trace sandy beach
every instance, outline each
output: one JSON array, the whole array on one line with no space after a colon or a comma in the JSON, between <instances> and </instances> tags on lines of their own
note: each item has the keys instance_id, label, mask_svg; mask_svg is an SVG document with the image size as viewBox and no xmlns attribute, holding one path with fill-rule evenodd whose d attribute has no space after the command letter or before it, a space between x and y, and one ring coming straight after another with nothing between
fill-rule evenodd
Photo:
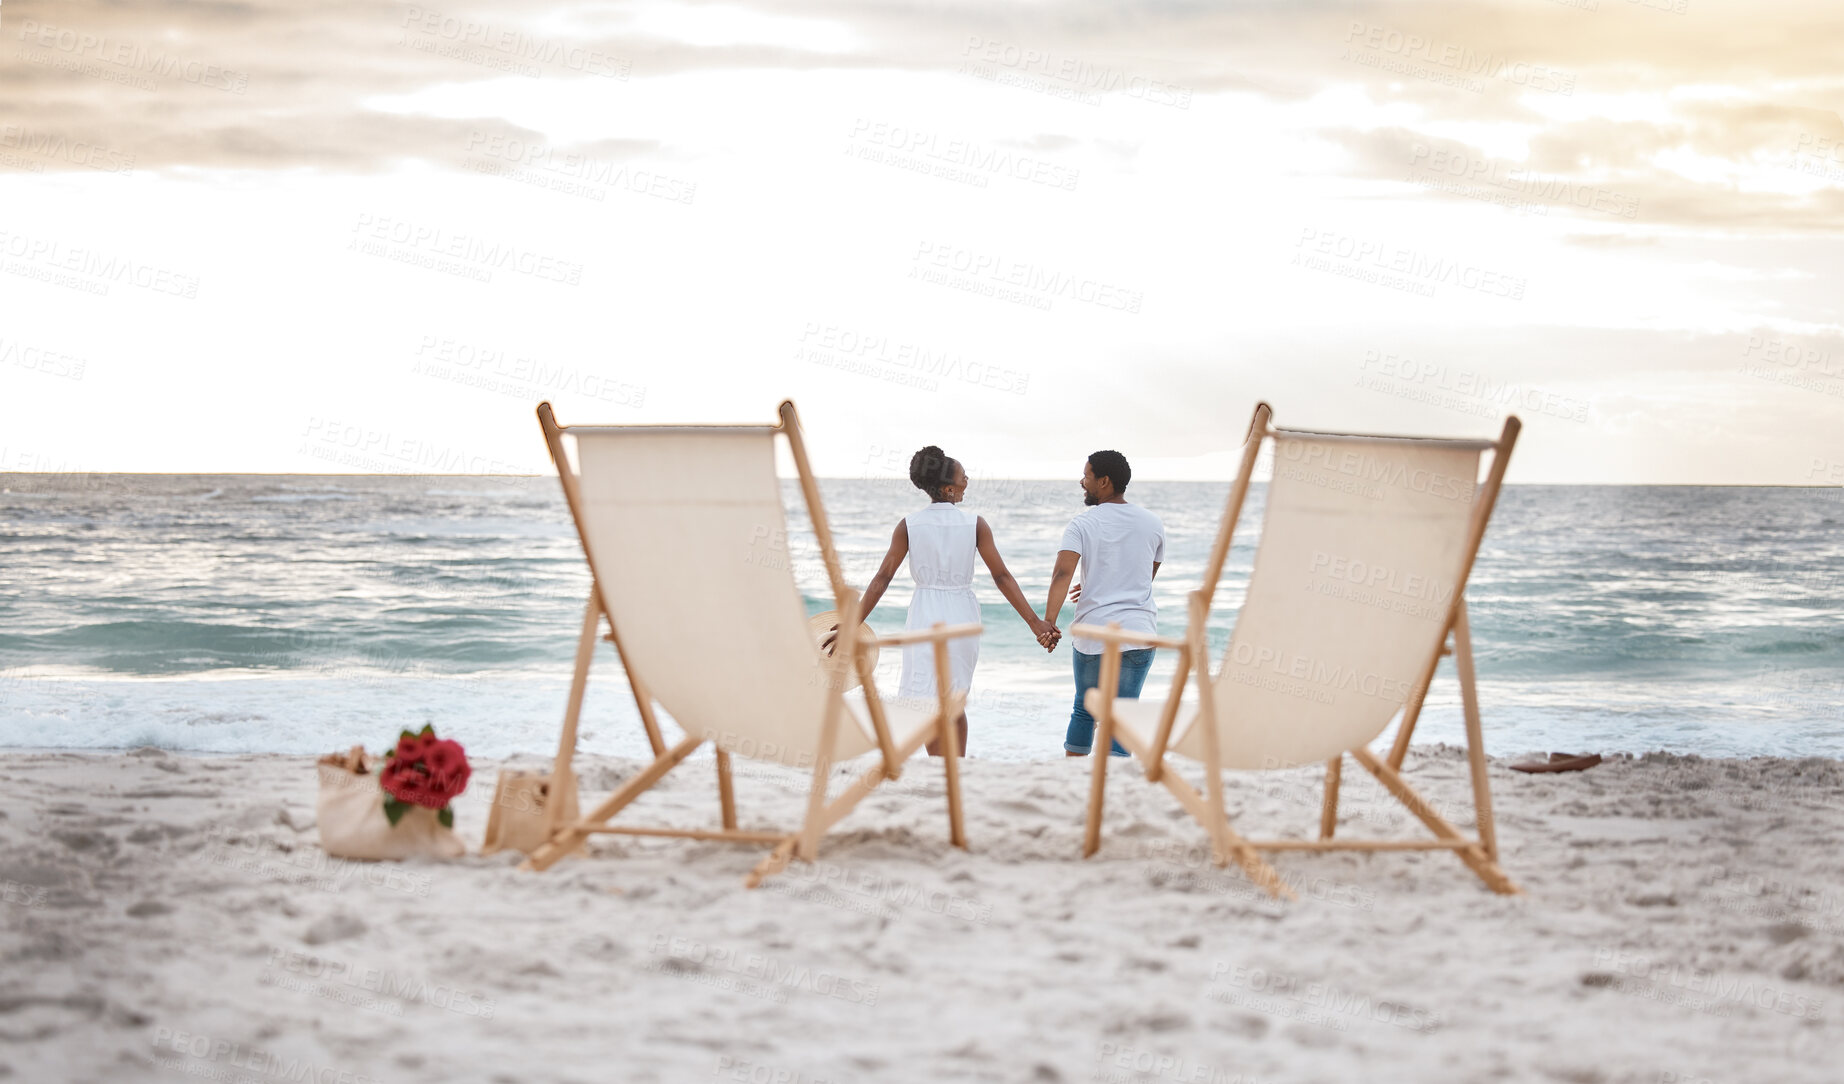
<instances>
[{"instance_id":1,"label":"sandy beach","mask_svg":"<svg viewBox=\"0 0 1844 1084\"><path fill-rule=\"evenodd\" d=\"M1844 1037L1844 879L1834 849L1844 818L1844 766L1829 760L1614 757L1586 774L1527 777L1492 764L1504 866L1526 894L1495 897L1453 858L1435 853L1280 855L1277 865L1301 899L1281 905L1209 862L1200 830L1163 791L1124 771L1111 775L1104 850L1089 862L1076 858L1088 762L966 763L970 854L948 848L939 770L920 759L840 826L820 856L752 892L741 887L755 848L679 841L597 840L595 855L533 876L509 853L438 863L370 864L329 860L316 845L312 760L285 756L200 757L145 748L123 753L12 752L0 759L1 1078L29 1081L221 1080L404 1081L1314 1081L1379 1080L1633 1082L1835 1080L1830 1053ZM1316 827L1317 773L1231 776L1230 809L1243 829L1298 835ZM635 813L688 826L716 823L709 761L674 774ZM801 796L793 775L744 765L737 784L744 828L791 825ZM1438 746L1411 754L1408 778L1458 823L1469 818L1463 756ZM1416 835L1379 788L1348 773L1341 834ZM483 762L457 808L461 835L477 850L496 764ZM586 759L584 793L602 793L638 767L633 760Z\"/></svg>"}]
</instances>

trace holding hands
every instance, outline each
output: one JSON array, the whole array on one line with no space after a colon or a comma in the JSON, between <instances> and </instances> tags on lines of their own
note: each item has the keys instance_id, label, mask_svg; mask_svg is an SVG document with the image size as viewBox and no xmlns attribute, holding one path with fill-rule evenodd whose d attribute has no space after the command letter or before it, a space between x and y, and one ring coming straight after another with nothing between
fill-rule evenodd
<instances>
[{"instance_id":1,"label":"holding hands","mask_svg":"<svg viewBox=\"0 0 1844 1084\"><path fill-rule=\"evenodd\" d=\"M1062 634L1060 628L1050 622L1032 617L1030 621L1032 630L1038 641L1048 652L1053 652L1060 641ZM1082 586L1076 583L1071 590L1069 597L1071 603L1079 600Z\"/></svg>"}]
</instances>

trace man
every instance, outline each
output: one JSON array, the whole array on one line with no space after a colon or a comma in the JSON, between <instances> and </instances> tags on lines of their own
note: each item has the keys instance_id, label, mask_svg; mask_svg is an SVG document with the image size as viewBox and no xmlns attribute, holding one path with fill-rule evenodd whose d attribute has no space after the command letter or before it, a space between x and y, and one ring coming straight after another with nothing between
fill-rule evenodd
<instances>
[{"instance_id":1,"label":"man","mask_svg":"<svg viewBox=\"0 0 1844 1084\"><path fill-rule=\"evenodd\" d=\"M1160 518L1124 500L1131 474L1127 460L1116 450L1094 452L1087 460L1081 484L1087 509L1072 520L1065 530L1051 580L1044 618L1053 627L1080 561L1081 580L1071 596L1076 608L1073 623L1103 625L1115 621L1125 630L1156 634L1156 610L1150 587L1163 560L1165 539ZM1083 703L1085 692L1098 684L1103 642L1076 637L1073 644L1076 693L1065 741L1066 756L1088 756L1093 742L1094 720ZM1117 695L1137 699L1155 653L1151 647L1122 652ZM1112 743L1111 754L1124 757L1128 753L1117 741ZM1054 651L1055 637L1040 637L1045 646Z\"/></svg>"}]
</instances>

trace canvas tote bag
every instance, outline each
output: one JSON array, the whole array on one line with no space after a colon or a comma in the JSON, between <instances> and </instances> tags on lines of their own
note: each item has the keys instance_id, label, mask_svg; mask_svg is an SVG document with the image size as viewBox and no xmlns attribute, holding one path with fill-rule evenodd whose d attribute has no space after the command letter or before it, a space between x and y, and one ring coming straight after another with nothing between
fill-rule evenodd
<instances>
[{"instance_id":1,"label":"canvas tote bag","mask_svg":"<svg viewBox=\"0 0 1844 1084\"><path fill-rule=\"evenodd\" d=\"M323 756L318 763L319 783L317 822L322 849L334 857L367 860L398 860L415 857L453 858L465 855L465 845L452 829L441 825L436 810L415 806L406 811L393 827L383 809L385 795L380 786L375 761L356 745L349 753Z\"/></svg>"},{"instance_id":2,"label":"canvas tote bag","mask_svg":"<svg viewBox=\"0 0 1844 1084\"><path fill-rule=\"evenodd\" d=\"M545 826L547 808L552 796L549 773L519 771L506 769L499 775L480 853L484 855L508 848L528 855L546 841ZM560 823L570 823L580 818L575 788L571 787L563 798Z\"/></svg>"}]
</instances>

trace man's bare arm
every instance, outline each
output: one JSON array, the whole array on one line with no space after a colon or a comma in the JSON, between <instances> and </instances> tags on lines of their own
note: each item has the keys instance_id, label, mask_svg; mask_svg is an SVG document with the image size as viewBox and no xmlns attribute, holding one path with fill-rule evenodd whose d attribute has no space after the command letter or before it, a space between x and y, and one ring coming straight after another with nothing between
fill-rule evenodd
<instances>
[{"instance_id":1,"label":"man's bare arm","mask_svg":"<svg viewBox=\"0 0 1844 1084\"><path fill-rule=\"evenodd\" d=\"M1044 620L1054 626L1067 595L1069 586L1081 556L1076 551L1060 550L1058 554L1049 588L1045 611Z\"/></svg>"}]
</instances>

